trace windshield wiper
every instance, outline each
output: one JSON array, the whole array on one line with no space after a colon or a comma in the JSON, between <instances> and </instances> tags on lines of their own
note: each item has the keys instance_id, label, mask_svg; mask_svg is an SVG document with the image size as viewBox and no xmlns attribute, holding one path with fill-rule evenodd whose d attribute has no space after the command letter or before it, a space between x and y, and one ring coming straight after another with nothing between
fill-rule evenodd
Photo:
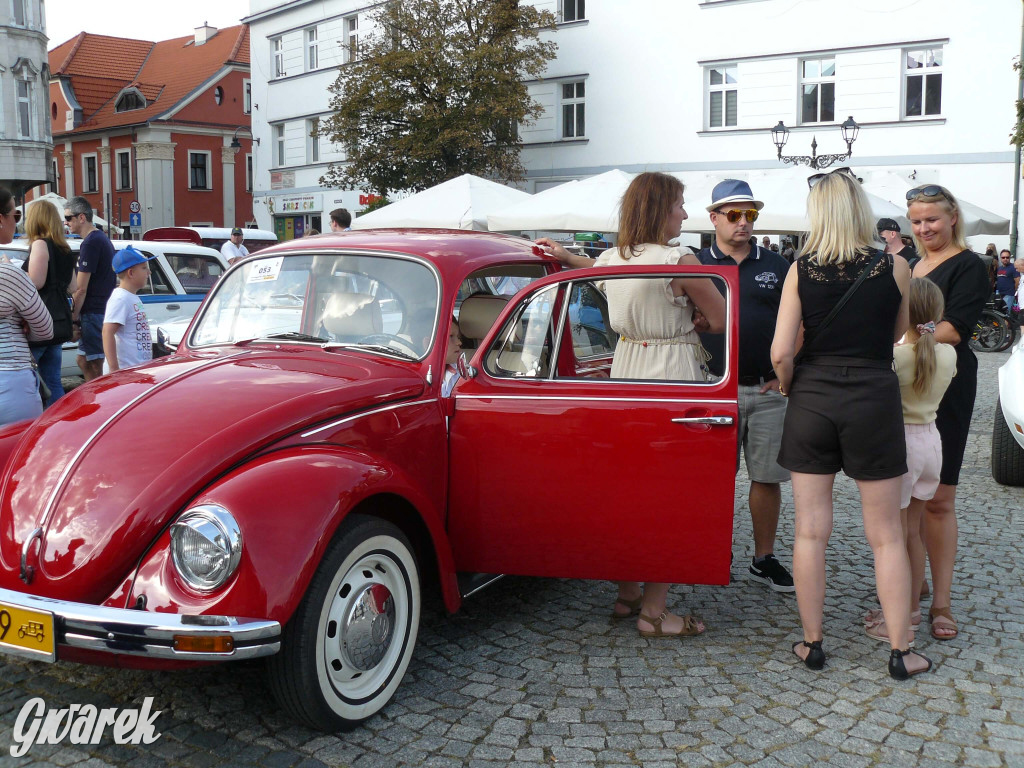
<instances>
[{"instance_id":1,"label":"windshield wiper","mask_svg":"<svg viewBox=\"0 0 1024 768\"><path fill-rule=\"evenodd\" d=\"M269 335L262 338L271 339L277 339L297 341L304 341L316 343L323 343L328 340L321 337L298 332L284 332Z\"/></svg>"},{"instance_id":2,"label":"windshield wiper","mask_svg":"<svg viewBox=\"0 0 1024 768\"><path fill-rule=\"evenodd\" d=\"M417 360L417 357L400 349L386 345L376 344L344 343L328 343L323 345L325 349L356 349L372 351L378 351L398 356L404 359L413 360Z\"/></svg>"}]
</instances>

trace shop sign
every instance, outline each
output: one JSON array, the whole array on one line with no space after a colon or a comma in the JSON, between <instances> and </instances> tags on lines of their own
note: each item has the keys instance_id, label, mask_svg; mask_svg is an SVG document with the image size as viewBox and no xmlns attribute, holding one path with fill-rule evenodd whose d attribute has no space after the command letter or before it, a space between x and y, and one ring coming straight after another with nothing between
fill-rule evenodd
<instances>
[{"instance_id":1,"label":"shop sign","mask_svg":"<svg viewBox=\"0 0 1024 768\"><path fill-rule=\"evenodd\" d=\"M294 171L271 171L271 190L286 189L290 189L295 187L295 175Z\"/></svg>"},{"instance_id":2,"label":"shop sign","mask_svg":"<svg viewBox=\"0 0 1024 768\"><path fill-rule=\"evenodd\" d=\"M294 196L287 196L280 198L279 203L278 212L282 214L294 214L321 210L319 206L319 200L317 195L296 195Z\"/></svg>"}]
</instances>

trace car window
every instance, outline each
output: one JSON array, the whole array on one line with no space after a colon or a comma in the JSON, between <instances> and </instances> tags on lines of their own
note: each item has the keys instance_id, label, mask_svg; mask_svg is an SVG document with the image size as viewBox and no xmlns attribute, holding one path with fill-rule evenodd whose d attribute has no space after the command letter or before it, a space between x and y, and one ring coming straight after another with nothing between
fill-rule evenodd
<instances>
[{"instance_id":1,"label":"car window","mask_svg":"<svg viewBox=\"0 0 1024 768\"><path fill-rule=\"evenodd\" d=\"M175 295L175 290L165 273L164 269L157 258L151 258L150 264L150 277L146 284L137 293L141 295ZM148 257L152 257L155 255L150 252L143 252Z\"/></svg>"},{"instance_id":2,"label":"car window","mask_svg":"<svg viewBox=\"0 0 1024 768\"><path fill-rule=\"evenodd\" d=\"M596 356L607 356L613 353L619 336L612 330L606 297L591 281L582 281L572 284L568 314L568 318L575 355L579 361Z\"/></svg>"},{"instance_id":3,"label":"car window","mask_svg":"<svg viewBox=\"0 0 1024 768\"><path fill-rule=\"evenodd\" d=\"M532 264L511 264L493 266L473 273L464 280L459 289L456 301L456 317L464 299L472 295L482 293L505 296L511 296L530 284L548 274L544 265Z\"/></svg>"},{"instance_id":4,"label":"car window","mask_svg":"<svg viewBox=\"0 0 1024 768\"><path fill-rule=\"evenodd\" d=\"M484 360L485 368L492 376L506 377L548 378L552 358L553 320L559 286L551 286L541 290L524 303L503 328Z\"/></svg>"},{"instance_id":5,"label":"car window","mask_svg":"<svg viewBox=\"0 0 1024 768\"><path fill-rule=\"evenodd\" d=\"M407 357L423 357L432 344L438 308L438 286L435 274L421 263L407 259L380 256L307 254L258 258L243 263L215 286L192 337L195 344L229 343L289 333L294 340L315 343L363 346L368 351Z\"/></svg>"},{"instance_id":6,"label":"car window","mask_svg":"<svg viewBox=\"0 0 1024 768\"><path fill-rule=\"evenodd\" d=\"M513 314L482 359L485 371L499 378L523 377L603 381L630 380L664 383L668 372L675 383L711 384L721 380L707 369L708 355L693 325L694 305L688 296L674 297L667 275L647 275L640 277L581 279L544 289L527 299ZM718 282L724 290L724 282L716 276L690 278ZM613 297L612 306L620 306L614 318L609 308L609 294ZM560 299L568 295L568 303Z\"/></svg>"},{"instance_id":7,"label":"car window","mask_svg":"<svg viewBox=\"0 0 1024 768\"><path fill-rule=\"evenodd\" d=\"M186 294L193 294L206 295L224 271L215 257L204 255L167 253L165 257L167 262L177 277Z\"/></svg>"}]
</instances>

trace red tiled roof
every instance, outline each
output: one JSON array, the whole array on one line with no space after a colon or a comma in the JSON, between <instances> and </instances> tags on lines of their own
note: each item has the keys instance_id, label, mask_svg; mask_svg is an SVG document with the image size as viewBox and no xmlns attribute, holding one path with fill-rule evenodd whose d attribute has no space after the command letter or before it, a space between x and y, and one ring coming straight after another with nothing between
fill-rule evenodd
<instances>
[{"instance_id":1,"label":"red tiled roof","mask_svg":"<svg viewBox=\"0 0 1024 768\"><path fill-rule=\"evenodd\" d=\"M73 90L83 110L83 123L72 132L54 131L55 135L144 123L170 111L199 87L227 65L249 66L249 30L246 24L220 30L202 46L195 46L193 35L155 43L145 41L83 33L50 51L51 74L70 77ZM116 95L127 86L136 86L148 101L144 109L115 113Z\"/></svg>"}]
</instances>

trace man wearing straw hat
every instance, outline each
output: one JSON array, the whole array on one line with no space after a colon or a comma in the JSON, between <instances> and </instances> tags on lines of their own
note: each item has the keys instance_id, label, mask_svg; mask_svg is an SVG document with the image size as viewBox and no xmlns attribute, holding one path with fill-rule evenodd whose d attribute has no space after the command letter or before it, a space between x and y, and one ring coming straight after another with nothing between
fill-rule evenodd
<instances>
[{"instance_id":1,"label":"man wearing straw hat","mask_svg":"<svg viewBox=\"0 0 1024 768\"><path fill-rule=\"evenodd\" d=\"M764 204L754 198L750 186L743 180L725 179L714 187L708 211L715 230L715 239L711 246L700 251L698 258L703 264L738 268L739 292L738 404L739 408L737 470L742 449L750 481L748 498L753 527L754 555L748 570L749 578L764 583L774 591L791 593L796 590L790 572L775 558L774 547L781 506L781 483L789 479L789 473L776 462L786 409L786 400L779 393L779 383L772 369L770 354L783 284L789 264L780 254L752 243L753 226ZM701 336L712 357L709 365L713 373L720 375L724 372L724 336L705 334Z\"/></svg>"}]
</instances>

